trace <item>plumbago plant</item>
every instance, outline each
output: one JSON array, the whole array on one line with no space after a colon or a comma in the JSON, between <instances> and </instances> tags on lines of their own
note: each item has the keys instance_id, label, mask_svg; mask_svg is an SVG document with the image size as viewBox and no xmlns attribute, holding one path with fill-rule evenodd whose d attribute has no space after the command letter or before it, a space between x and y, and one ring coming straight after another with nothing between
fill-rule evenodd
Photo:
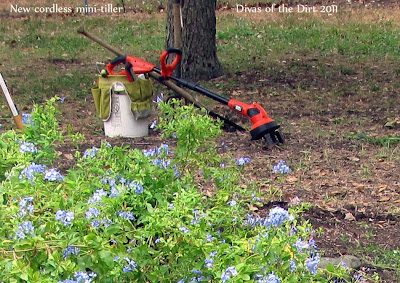
<instances>
[{"instance_id":1,"label":"plumbago plant","mask_svg":"<svg viewBox=\"0 0 400 283\"><path fill-rule=\"evenodd\" d=\"M36 107L32 122L23 133L5 132L1 137L0 155L11 165L1 172L4 178L0 186L0 269L0 281L5 282L256 282L331 282L333 278L342 279L347 276L343 268L330 266L327 272L317 269L319 257L313 238L312 227L306 222L300 223L298 216L303 210L302 204L288 208L274 207L263 215L252 214L248 208L262 205L261 195L240 188L240 167L216 154L214 141L220 133L218 126L207 115L201 115L192 107L160 103L160 108L166 113L160 120L160 128L177 138L177 147L172 149L166 144L145 150L114 146L106 142L82 152L76 151L76 165L65 172L60 172L50 164L56 157L56 151L48 148L63 138L55 126L54 101L50 100L44 108Z\"/></svg>"}]
</instances>

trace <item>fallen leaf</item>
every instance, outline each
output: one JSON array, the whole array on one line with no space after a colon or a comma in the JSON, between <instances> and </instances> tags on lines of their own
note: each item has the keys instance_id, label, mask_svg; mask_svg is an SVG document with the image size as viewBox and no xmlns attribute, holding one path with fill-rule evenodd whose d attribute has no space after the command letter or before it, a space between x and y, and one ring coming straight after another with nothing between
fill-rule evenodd
<instances>
[{"instance_id":1,"label":"fallen leaf","mask_svg":"<svg viewBox=\"0 0 400 283\"><path fill-rule=\"evenodd\" d=\"M206 190L204 194L206 194L204 195L210 198L212 197L212 192L210 190Z\"/></svg>"},{"instance_id":2,"label":"fallen leaf","mask_svg":"<svg viewBox=\"0 0 400 283\"><path fill-rule=\"evenodd\" d=\"M385 202L390 200L390 197L384 196L385 197L381 197L378 201L379 202Z\"/></svg>"},{"instance_id":3,"label":"fallen leaf","mask_svg":"<svg viewBox=\"0 0 400 283\"><path fill-rule=\"evenodd\" d=\"M364 184L358 183L352 183L352 184L355 188L357 191L362 191L364 190L366 186Z\"/></svg>"},{"instance_id":4,"label":"fallen leaf","mask_svg":"<svg viewBox=\"0 0 400 283\"><path fill-rule=\"evenodd\" d=\"M250 210L253 211L257 211L260 209L258 207L254 206L250 206Z\"/></svg>"},{"instance_id":5,"label":"fallen leaf","mask_svg":"<svg viewBox=\"0 0 400 283\"><path fill-rule=\"evenodd\" d=\"M357 219L353 216L353 213L352 215L349 211L349 213L346 213L345 218L345 220L353 221Z\"/></svg>"},{"instance_id":6,"label":"fallen leaf","mask_svg":"<svg viewBox=\"0 0 400 283\"><path fill-rule=\"evenodd\" d=\"M331 196L333 196L346 195L347 194L347 190L341 189L342 190L338 190L332 191L328 193L330 197Z\"/></svg>"},{"instance_id":7,"label":"fallen leaf","mask_svg":"<svg viewBox=\"0 0 400 283\"><path fill-rule=\"evenodd\" d=\"M359 162L360 160L360 159L356 157L350 157L348 158L350 161Z\"/></svg>"},{"instance_id":8,"label":"fallen leaf","mask_svg":"<svg viewBox=\"0 0 400 283\"><path fill-rule=\"evenodd\" d=\"M388 185L382 185L377 188L379 188L379 192L381 192L387 189L388 187Z\"/></svg>"},{"instance_id":9,"label":"fallen leaf","mask_svg":"<svg viewBox=\"0 0 400 283\"><path fill-rule=\"evenodd\" d=\"M69 160L73 160L74 158L74 157L71 153L68 153L64 154L64 157Z\"/></svg>"},{"instance_id":10,"label":"fallen leaf","mask_svg":"<svg viewBox=\"0 0 400 283\"><path fill-rule=\"evenodd\" d=\"M400 118L395 118L397 119L391 120L384 125L384 127L390 128L392 129L397 127L400 126Z\"/></svg>"},{"instance_id":11,"label":"fallen leaf","mask_svg":"<svg viewBox=\"0 0 400 283\"><path fill-rule=\"evenodd\" d=\"M333 207L327 206L325 206L325 210L329 212L334 213L338 211L338 209Z\"/></svg>"},{"instance_id":12,"label":"fallen leaf","mask_svg":"<svg viewBox=\"0 0 400 283\"><path fill-rule=\"evenodd\" d=\"M289 184L293 184L297 182L298 180L299 179L295 176L290 176L286 178L286 180Z\"/></svg>"}]
</instances>

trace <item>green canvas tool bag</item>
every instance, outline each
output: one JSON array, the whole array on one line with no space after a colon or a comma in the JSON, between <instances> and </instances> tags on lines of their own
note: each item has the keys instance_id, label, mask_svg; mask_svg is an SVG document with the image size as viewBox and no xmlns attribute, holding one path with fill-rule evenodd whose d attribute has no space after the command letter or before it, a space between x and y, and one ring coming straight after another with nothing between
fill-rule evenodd
<instances>
[{"instance_id":1,"label":"green canvas tool bag","mask_svg":"<svg viewBox=\"0 0 400 283\"><path fill-rule=\"evenodd\" d=\"M97 115L106 122L109 119L111 114L111 105L112 87L117 81L123 84L128 95L131 101L131 110L136 119L141 119L149 117L151 114L153 87L151 80L147 78L142 79L136 77L135 81L129 83L128 78L124 75L110 75L105 77L99 76L98 79L98 86L92 88L92 92L94 100Z\"/></svg>"}]
</instances>

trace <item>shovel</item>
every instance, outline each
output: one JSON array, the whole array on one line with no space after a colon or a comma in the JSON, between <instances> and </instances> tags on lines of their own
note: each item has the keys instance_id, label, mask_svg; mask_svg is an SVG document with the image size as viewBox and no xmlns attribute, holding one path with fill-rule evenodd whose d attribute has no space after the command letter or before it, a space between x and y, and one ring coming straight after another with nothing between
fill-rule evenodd
<instances>
[{"instance_id":1,"label":"shovel","mask_svg":"<svg viewBox=\"0 0 400 283\"><path fill-rule=\"evenodd\" d=\"M8 90L4 79L0 71L0 85L8 104L10 110L13 116L14 121L18 129L23 130L25 128L22 122L22 117L19 113L17 108L14 103Z\"/></svg>"}]
</instances>

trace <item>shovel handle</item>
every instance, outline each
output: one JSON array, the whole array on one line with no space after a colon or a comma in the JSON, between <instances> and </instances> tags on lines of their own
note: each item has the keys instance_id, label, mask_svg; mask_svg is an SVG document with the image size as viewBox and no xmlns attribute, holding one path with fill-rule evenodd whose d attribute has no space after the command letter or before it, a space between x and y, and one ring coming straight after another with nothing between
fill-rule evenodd
<instances>
[{"instance_id":1,"label":"shovel handle","mask_svg":"<svg viewBox=\"0 0 400 283\"><path fill-rule=\"evenodd\" d=\"M109 44L105 42L104 42L99 38L91 34L85 30L83 26L82 26L76 31L79 33L87 37L105 48L112 52L118 56L123 56L124 54L123 52Z\"/></svg>"},{"instance_id":2,"label":"shovel handle","mask_svg":"<svg viewBox=\"0 0 400 283\"><path fill-rule=\"evenodd\" d=\"M24 130L25 128L25 126L23 124L22 116L20 114L16 116L13 116L13 118L17 128L21 130Z\"/></svg>"}]
</instances>

